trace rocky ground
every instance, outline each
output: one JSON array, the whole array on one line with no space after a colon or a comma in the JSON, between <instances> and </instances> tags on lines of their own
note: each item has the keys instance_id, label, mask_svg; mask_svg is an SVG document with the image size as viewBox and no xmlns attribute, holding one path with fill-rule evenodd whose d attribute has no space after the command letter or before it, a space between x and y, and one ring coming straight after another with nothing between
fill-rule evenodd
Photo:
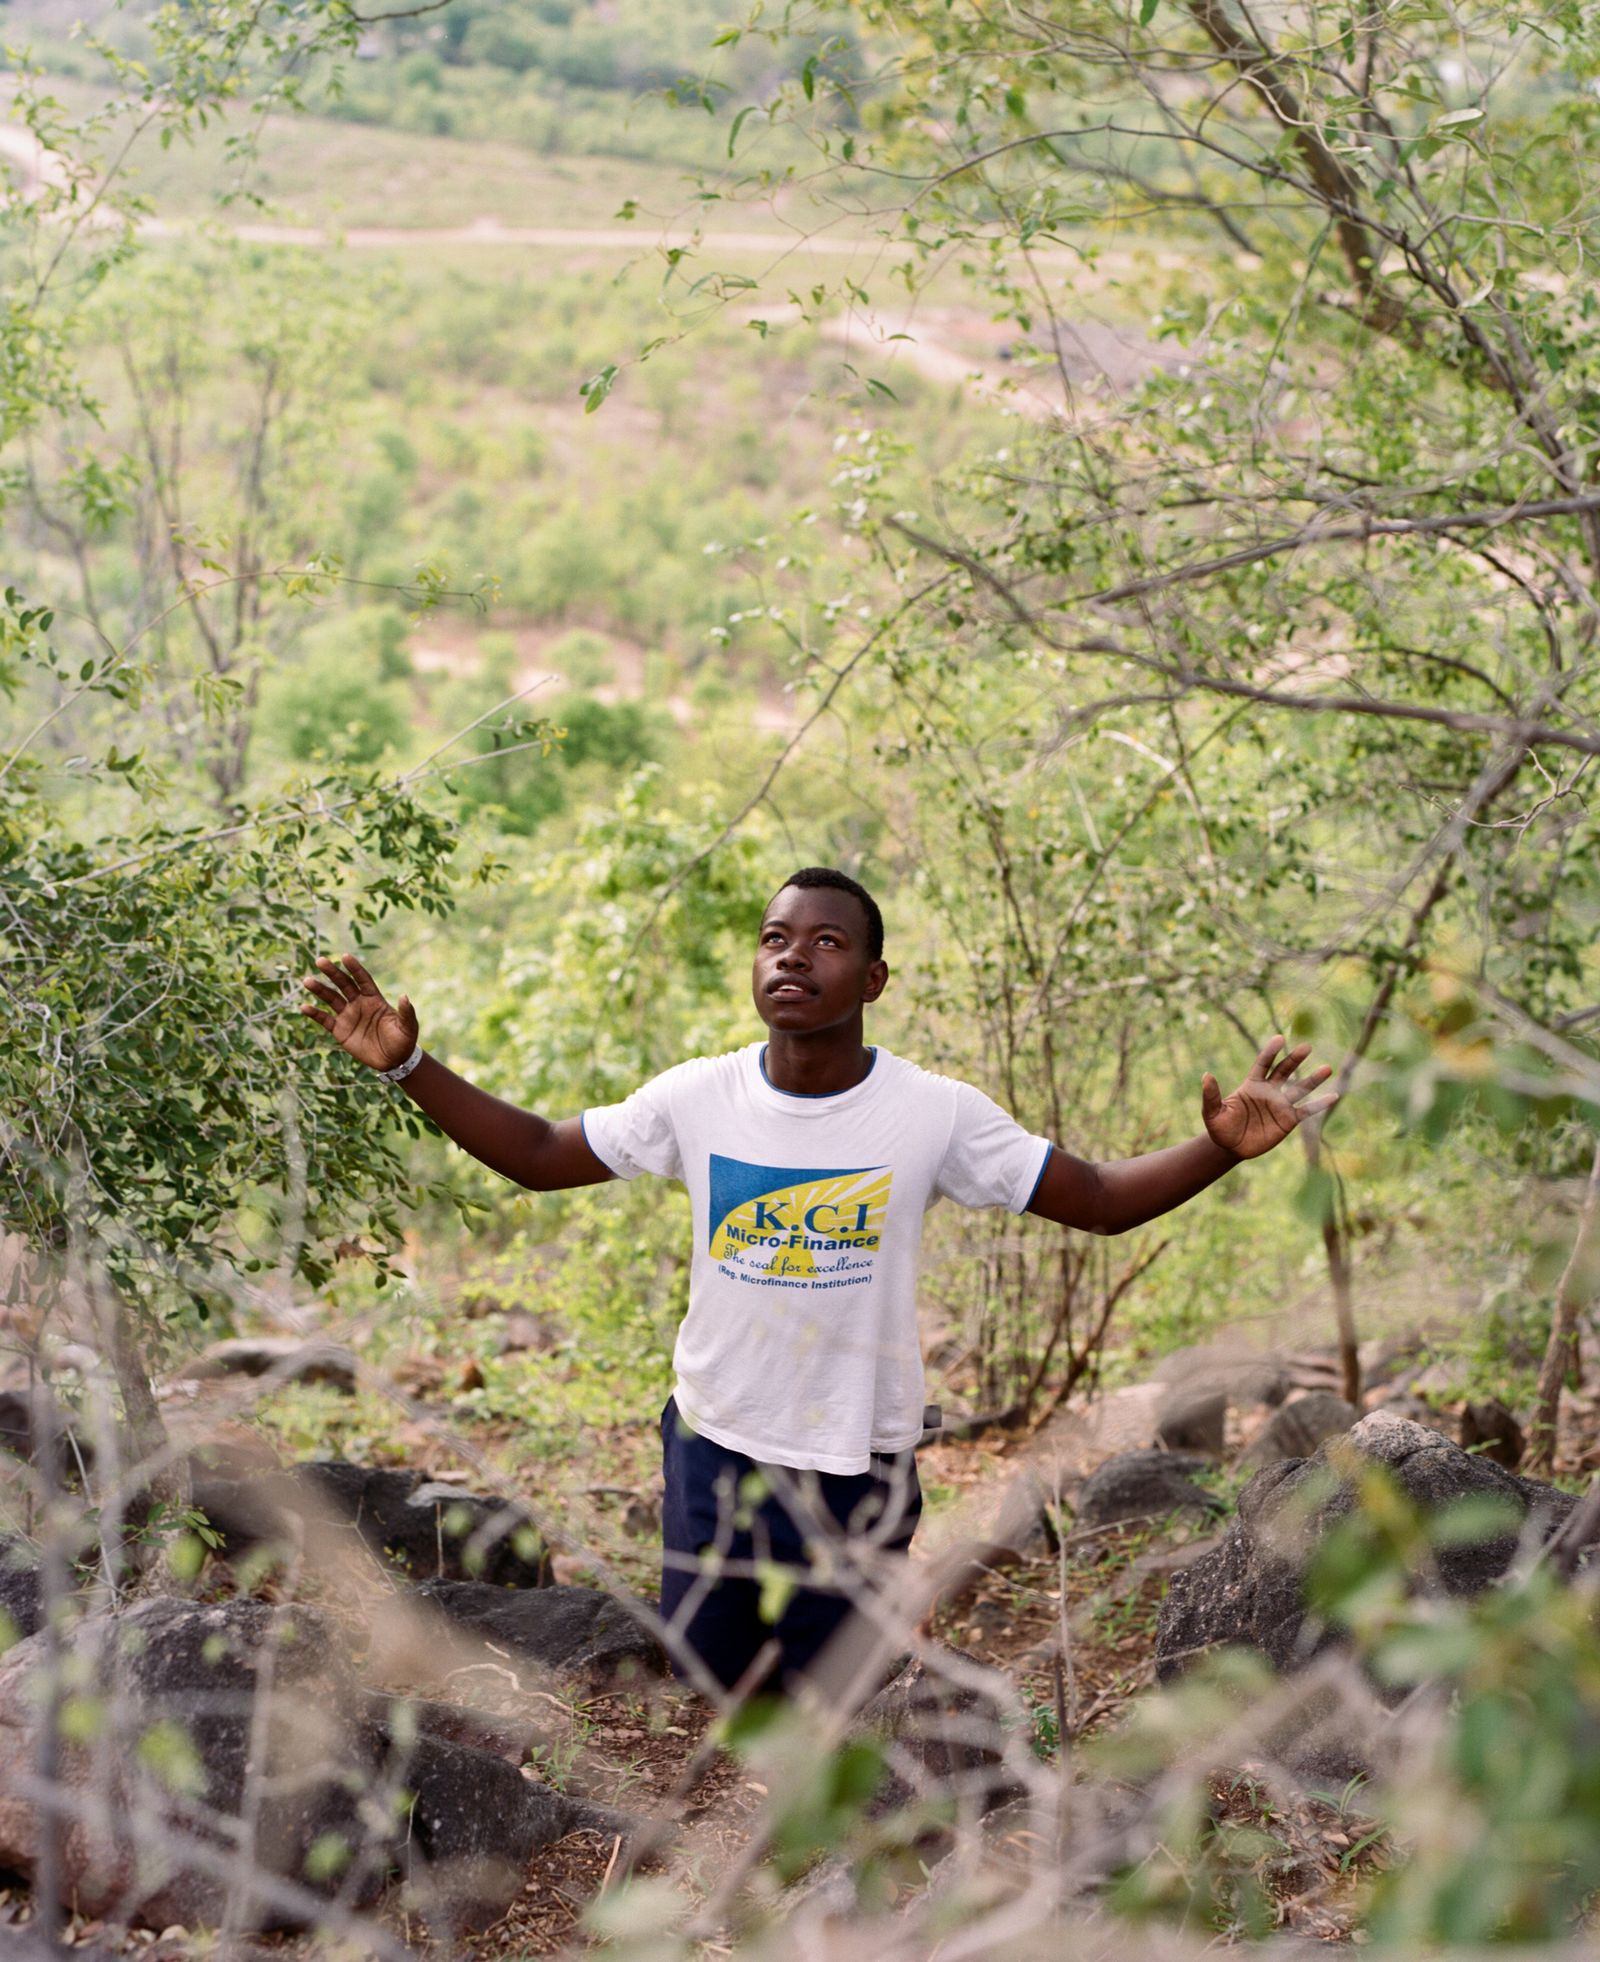
<instances>
[{"instance_id":1,"label":"rocky ground","mask_svg":"<svg viewBox=\"0 0 1600 1962\"><path fill-rule=\"evenodd\" d=\"M361 1543L372 1557L362 1590L249 1564L265 1491L331 1490L328 1473L227 1461L199 1497L224 1538L186 1590L193 1605L227 1604L242 1586L269 1611L292 1596L326 1611L353 1642L354 1667L387 1696L406 1690L410 1636L393 1643L355 1632L393 1579L378 1551L417 1526L405 1587L443 1612L465 1648L444 1676L450 1698L505 1726L497 1753L556 1804L548 1828L471 1930L440 1934L404 1887L391 1884L375 1903L376 1924L413 1949L497 1958L558 1954L588 1947L583 1918L638 1858L630 1831L670 1820L672 1873L689 1898L731 1868L772 1794L744 1763L713 1746L707 1705L645 1665L618 1681L617 1656L648 1657L647 1645L584 1608L584 1585L602 1579L579 1547L554 1548L502 1532L492 1552L496 1613L506 1599L538 1600L543 1616L569 1598L583 1616L584 1640L529 1664L520 1629L471 1619L485 1605L450 1560L478 1520L458 1463L425 1428L414 1461L394 1486L363 1484L362 1508L385 1492L403 1508L375 1531L366 1512L335 1522L347 1552ZM1330 1355L1205 1351L1169 1360L1151 1381L1099 1398L1032 1437L991 1428L945 1438L922 1453L923 1484L940 1498L935 1517L986 1519L980 1558L947 1588L925 1623L926 1637L1017 1686L1036 1760L1095 1772L1097 1750L1156 1676L1163 1607L1176 1575L1201 1580L1239 1542L1232 1507L1252 1470L1292 1468L1357 1417L1334 1393ZM1208 1813L1254 1923L1328 1943L1352 1938L1363 1882L1387 1856L1386 1844L1345 1781L1307 1778L1296 1794L1242 1766L1212 1780ZM1421 1343L1369 1351L1363 1402L1502 1463L1516 1460L1515 1427L1484 1405L1469 1408ZM654 1500L653 1440L643 1428L611 1454L609 1481L591 1494L642 1593L647 1585ZM145 1915L139 1927L83 1912L69 1917L64 1939L79 1949L170 1958L213 1952L201 1926ZM320 1344L214 1357L211 1378L234 1382L258 1369L342 1381L347 1359ZM1597 1399L1581 1390L1568 1400L1557 1479L1578 1488L1600 1459ZM242 1952L291 1957L358 1953L335 1936L258 1934ZM31 1921L33 1900L21 1875L0 1890L0 1929ZM0 1435L26 1451L25 1421L0 1406ZM432 1559L434 1586L415 1584Z\"/></svg>"}]
</instances>

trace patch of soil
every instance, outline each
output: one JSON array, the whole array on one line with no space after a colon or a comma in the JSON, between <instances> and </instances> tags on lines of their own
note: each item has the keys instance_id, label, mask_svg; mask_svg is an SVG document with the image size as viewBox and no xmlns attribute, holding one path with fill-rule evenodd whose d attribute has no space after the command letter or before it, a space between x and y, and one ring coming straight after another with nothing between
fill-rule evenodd
<instances>
[{"instance_id":1,"label":"patch of soil","mask_svg":"<svg viewBox=\"0 0 1600 1962\"><path fill-rule=\"evenodd\" d=\"M582 1951L591 1945L578 1926L585 1907L601 1893L618 1864L618 1841L588 1831L569 1835L536 1855L521 1895L505 1917L474 1944L473 1954L482 1958L542 1956Z\"/></svg>"},{"instance_id":2,"label":"patch of soil","mask_svg":"<svg viewBox=\"0 0 1600 1962\"><path fill-rule=\"evenodd\" d=\"M987 1575L961 1599L936 1610L929 1632L977 1661L1012 1676L1035 1715L1036 1736L1052 1750L1064 1714L1069 1738L1075 1740L1115 1723L1130 1697L1152 1681L1155 1628L1167 1578L1157 1563L1160 1546L1200 1544L1184 1527L1160 1543L1148 1527L1131 1525L1103 1533L1085 1549L1074 1548L1066 1566L1066 1616L1063 1624L1060 1559L1050 1553Z\"/></svg>"},{"instance_id":3,"label":"patch of soil","mask_svg":"<svg viewBox=\"0 0 1600 1962\"><path fill-rule=\"evenodd\" d=\"M1284 1932L1322 1942L1350 1942L1355 1934L1362 1896L1389 1858L1389 1844L1381 1826L1336 1798L1282 1795L1246 1766L1212 1781L1203 1886L1210 1899L1212 1924L1226 1934Z\"/></svg>"}]
</instances>

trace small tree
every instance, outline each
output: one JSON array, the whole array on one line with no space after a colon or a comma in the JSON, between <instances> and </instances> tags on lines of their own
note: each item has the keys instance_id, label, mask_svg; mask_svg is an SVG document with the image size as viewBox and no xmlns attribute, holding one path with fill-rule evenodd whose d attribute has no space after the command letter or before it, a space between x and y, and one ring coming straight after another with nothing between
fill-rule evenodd
<instances>
[{"instance_id":1,"label":"small tree","mask_svg":"<svg viewBox=\"0 0 1600 1962\"><path fill-rule=\"evenodd\" d=\"M1259 11L1216 0L990 10L887 0L847 11L875 63L869 81L831 75L825 54L729 131L735 166L718 195L760 197L799 173L762 171L764 126L798 126L813 144L807 189L895 242L875 294L850 280L838 300L887 308L954 265L1012 329L1011 372L1056 408L1024 418L933 498L852 470L846 508L893 578L884 661L937 647L985 677L1032 657L1056 726L1015 761L1015 774L1064 772L1071 741L1111 727L1173 760L1172 796L1194 786L1183 759L1224 742L1249 794L1212 796L1213 864L1185 862L1231 970L1233 1010L1253 1022L1317 1003L1345 1049L1338 1087L1348 1089L1411 976L1441 958L1485 979L1542 1028L1590 1011L1594 851L1580 786L1596 752L1594 661L1600 569L1600 317L1586 295L1600 177L1600 35L1592 9L1522 10L1490 0L1469 18L1435 3L1354 13L1309 1ZM1311 1129L1306 1200L1324 1241L1349 1396L1361 1394L1343 1165ZM1084 313L1136 281L1150 297L1156 344L1128 325L1144 377L1092 373L1077 332ZM812 33L847 10L812 7L747 20L741 34ZM1264 863L1292 870L1271 907L1242 906ZM1327 982L1354 962L1365 977L1347 1020ZM1014 852L1023 797L990 800ZM788 296L814 317L836 298L821 286Z\"/></svg>"},{"instance_id":2,"label":"small tree","mask_svg":"<svg viewBox=\"0 0 1600 1962\"><path fill-rule=\"evenodd\" d=\"M137 642L155 677L150 708L166 724L166 746L209 782L213 807L227 814L244 787L261 679L302 625L305 610L287 598L277 568L308 562L328 533L330 474L340 452L359 375L358 346L371 312L364 284L328 253L224 242L163 248L157 260L114 270L78 320L74 353L92 370L99 349L115 350L116 410L96 404L26 444L25 513L38 546L69 553L75 576L72 606L105 645Z\"/></svg>"},{"instance_id":3,"label":"small tree","mask_svg":"<svg viewBox=\"0 0 1600 1962\"><path fill-rule=\"evenodd\" d=\"M174 557L143 618L70 614L59 596L7 589L0 607L0 684L13 716L0 767L0 1226L17 1237L44 1307L87 1261L108 1281L116 1311L109 1338L136 1447L154 1450L161 1432L148 1381L152 1342L266 1269L323 1282L340 1243L373 1234L380 1262L397 1238L406 1189L389 1103L306 1040L291 983L337 916L355 932L397 908L445 909L456 869L454 828L427 799L428 766L393 784L356 771L314 778L269 805L235 800L223 825L195 824L191 788L166 745L130 746L130 711L151 683L150 645L162 620L187 612L204 642L221 593L240 612L220 633L241 658L267 606L328 590L332 561L280 562L266 536L281 494L271 440L297 412L313 351L260 326L251 354L260 382L244 427L244 522L232 537L238 563L207 567L177 508L160 507ZM138 202L120 195L119 167L138 140L181 141L227 103L244 100L258 113L297 103L304 73L354 48L360 21L341 0L278 0L242 9L210 0L198 7L161 6L148 20L156 57L143 66L118 61L125 91L77 123L29 76L13 105L33 143L32 162L0 186L6 300L0 320L0 501L28 488L33 446L96 421L99 406L75 362L84 314L135 250ZM135 473L80 450L51 477L48 494L68 538L108 516ZM157 431L140 495L176 498L178 478ZM216 789L237 792L243 743L237 729L217 754ZM438 599L440 575L424 568L412 601ZM209 680L235 681L229 657Z\"/></svg>"}]
</instances>

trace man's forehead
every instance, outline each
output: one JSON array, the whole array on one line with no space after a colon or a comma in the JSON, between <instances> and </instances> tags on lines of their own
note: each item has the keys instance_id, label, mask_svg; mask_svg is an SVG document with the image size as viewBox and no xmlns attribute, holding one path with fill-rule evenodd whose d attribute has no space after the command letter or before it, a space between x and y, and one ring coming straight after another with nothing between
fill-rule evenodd
<instances>
[{"instance_id":1,"label":"man's forehead","mask_svg":"<svg viewBox=\"0 0 1600 1962\"><path fill-rule=\"evenodd\" d=\"M788 924L803 923L814 927L831 925L847 932L858 932L865 923L865 910L852 895L836 888L806 888L784 887L774 896L764 911L762 924Z\"/></svg>"}]
</instances>

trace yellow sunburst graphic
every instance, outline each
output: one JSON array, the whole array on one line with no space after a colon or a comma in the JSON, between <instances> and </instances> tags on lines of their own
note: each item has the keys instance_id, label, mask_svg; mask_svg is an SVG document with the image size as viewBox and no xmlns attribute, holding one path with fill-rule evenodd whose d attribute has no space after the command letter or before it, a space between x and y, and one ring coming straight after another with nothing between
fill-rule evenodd
<instances>
[{"instance_id":1,"label":"yellow sunburst graphic","mask_svg":"<svg viewBox=\"0 0 1600 1962\"><path fill-rule=\"evenodd\" d=\"M817 1271L816 1262L809 1248L805 1245L795 1246L786 1245L781 1247L762 1271L773 1276L815 1277Z\"/></svg>"},{"instance_id":2,"label":"yellow sunburst graphic","mask_svg":"<svg viewBox=\"0 0 1600 1962\"><path fill-rule=\"evenodd\" d=\"M776 1261L765 1270L772 1273L815 1274L814 1252L849 1249L875 1249L880 1243L892 1175L882 1168L863 1173L848 1173L788 1184L756 1195L740 1203L719 1222L710 1242L713 1258L726 1259L745 1249L772 1249L776 1256L787 1256L790 1264L782 1267Z\"/></svg>"}]
</instances>

